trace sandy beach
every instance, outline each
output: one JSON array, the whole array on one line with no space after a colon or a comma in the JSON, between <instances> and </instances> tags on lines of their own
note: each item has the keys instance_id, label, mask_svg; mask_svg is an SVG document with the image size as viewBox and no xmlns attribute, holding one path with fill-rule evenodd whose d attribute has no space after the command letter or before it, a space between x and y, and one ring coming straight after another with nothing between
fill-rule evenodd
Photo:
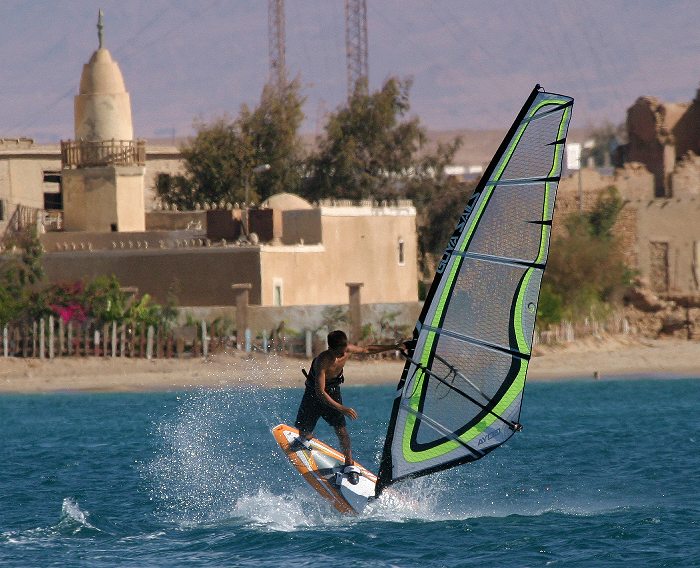
<instances>
[{"instance_id":1,"label":"sandy beach","mask_svg":"<svg viewBox=\"0 0 700 568\"><path fill-rule=\"evenodd\" d=\"M107 358L67 358L48 360L14 358L0 359L0 393L26 393L70 391L121 392L177 390L200 387L223 388L254 385L289 387L298 387L303 384L302 367L308 367L308 360L255 354L249 355L236 351L212 355L207 359L158 360ZM700 377L700 343L673 339L662 340L598 339L592 338L561 346L537 348L530 364L528 380L539 381L593 378L595 372L602 379L621 377ZM399 359L352 359L346 366L347 385L392 384L398 382L403 364Z\"/></svg>"}]
</instances>

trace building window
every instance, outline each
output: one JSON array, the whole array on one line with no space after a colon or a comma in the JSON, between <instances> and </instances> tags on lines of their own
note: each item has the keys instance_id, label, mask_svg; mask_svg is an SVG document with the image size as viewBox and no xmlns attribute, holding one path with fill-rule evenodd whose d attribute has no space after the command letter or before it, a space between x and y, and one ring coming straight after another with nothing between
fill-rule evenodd
<instances>
[{"instance_id":1,"label":"building window","mask_svg":"<svg viewBox=\"0 0 700 568\"><path fill-rule=\"evenodd\" d=\"M61 179L61 173L58 171L43 171L43 185L44 207L45 210L63 210L63 205Z\"/></svg>"},{"instance_id":2,"label":"building window","mask_svg":"<svg viewBox=\"0 0 700 568\"><path fill-rule=\"evenodd\" d=\"M283 282L281 278L273 278L273 306L283 306Z\"/></svg>"},{"instance_id":3,"label":"building window","mask_svg":"<svg viewBox=\"0 0 700 568\"><path fill-rule=\"evenodd\" d=\"M398 264L401 266L405 265L405 244L403 239L399 237L398 244Z\"/></svg>"}]
</instances>

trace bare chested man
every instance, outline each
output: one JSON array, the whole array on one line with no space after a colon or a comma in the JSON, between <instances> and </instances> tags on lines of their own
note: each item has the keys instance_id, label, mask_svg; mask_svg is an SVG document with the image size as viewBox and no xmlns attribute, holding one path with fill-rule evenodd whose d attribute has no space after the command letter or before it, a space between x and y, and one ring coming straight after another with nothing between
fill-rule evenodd
<instances>
[{"instance_id":1,"label":"bare chested man","mask_svg":"<svg viewBox=\"0 0 700 568\"><path fill-rule=\"evenodd\" d=\"M338 329L328 334L328 349L317 356L312 362L310 371L307 375L304 394L298 412L295 425L300 430L300 436L293 445L308 447L308 440L313 437L313 431L320 416L335 429L345 458L345 469L343 473L351 483L356 484L359 480L359 470L353 463L350 437L347 430L345 416L355 420L358 414L354 409L343 404L340 387L344 380L343 371L344 366L351 354L371 354L398 348L402 345L374 345L367 347L360 347L349 343L346 334Z\"/></svg>"}]
</instances>

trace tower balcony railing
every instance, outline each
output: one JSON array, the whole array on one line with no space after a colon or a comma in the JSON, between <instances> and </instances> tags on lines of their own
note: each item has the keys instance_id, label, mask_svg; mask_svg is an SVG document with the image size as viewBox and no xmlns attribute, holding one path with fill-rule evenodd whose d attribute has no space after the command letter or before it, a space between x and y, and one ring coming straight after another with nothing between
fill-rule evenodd
<instances>
[{"instance_id":1,"label":"tower balcony railing","mask_svg":"<svg viewBox=\"0 0 700 568\"><path fill-rule=\"evenodd\" d=\"M145 140L111 140L102 141L61 141L61 152L62 168L67 169L112 166L145 166L146 154Z\"/></svg>"}]
</instances>

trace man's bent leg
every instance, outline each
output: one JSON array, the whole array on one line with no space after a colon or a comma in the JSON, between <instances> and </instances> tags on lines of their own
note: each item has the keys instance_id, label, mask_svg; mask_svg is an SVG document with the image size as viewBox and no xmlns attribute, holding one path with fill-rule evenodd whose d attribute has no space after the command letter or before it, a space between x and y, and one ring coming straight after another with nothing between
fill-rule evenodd
<instances>
[{"instance_id":1,"label":"man's bent leg","mask_svg":"<svg viewBox=\"0 0 700 568\"><path fill-rule=\"evenodd\" d=\"M299 431L299 439L305 441L310 440L313 436L313 431L320 416L320 410L316 399L305 390L296 418L295 425Z\"/></svg>"},{"instance_id":2,"label":"man's bent leg","mask_svg":"<svg viewBox=\"0 0 700 568\"><path fill-rule=\"evenodd\" d=\"M348 432L346 426L340 426L335 429L340 443L341 449L345 457L345 465L352 465L353 463L350 437Z\"/></svg>"}]
</instances>

